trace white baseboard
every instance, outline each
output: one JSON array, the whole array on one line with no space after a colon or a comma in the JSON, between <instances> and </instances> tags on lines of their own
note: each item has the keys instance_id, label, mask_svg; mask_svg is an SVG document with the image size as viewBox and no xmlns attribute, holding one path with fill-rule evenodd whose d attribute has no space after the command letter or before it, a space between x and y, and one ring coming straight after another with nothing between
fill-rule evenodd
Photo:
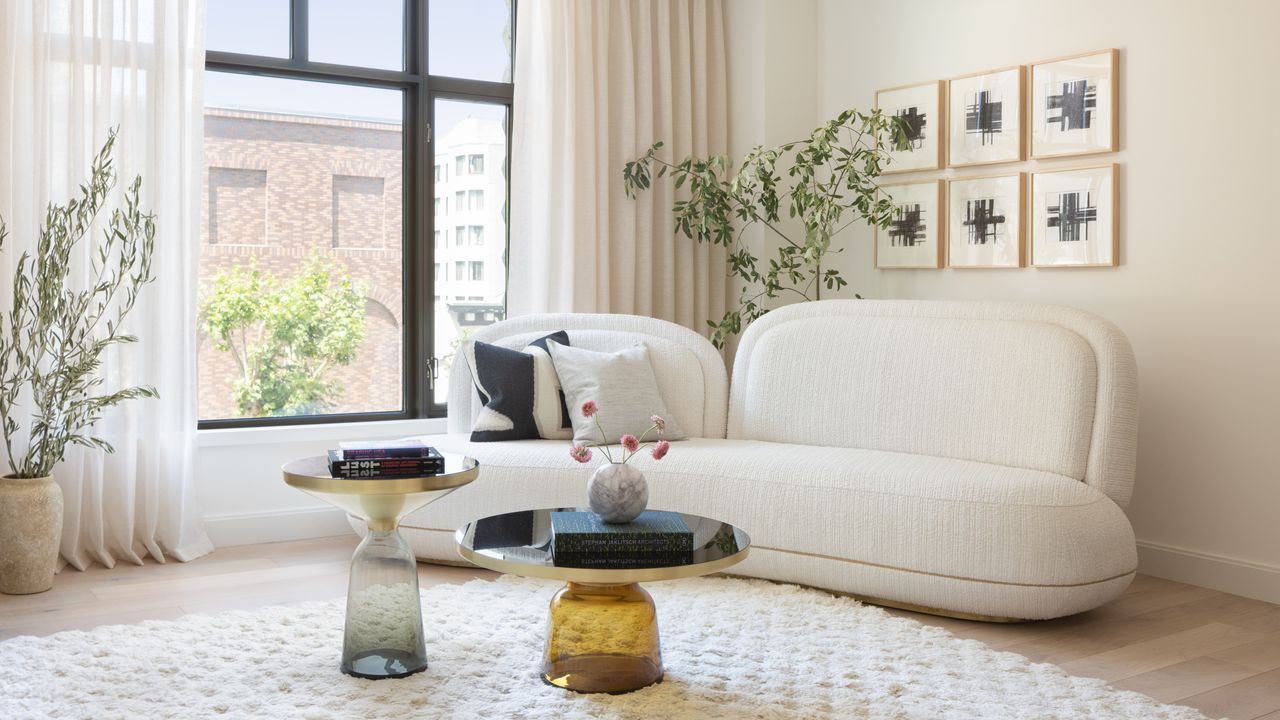
<instances>
[{"instance_id":1,"label":"white baseboard","mask_svg":"<svg viewBox=\"0 0 1280 720\"><path fill-rule=\"evenodd\" d=\"M309 539L351 534L352 529L346 518L346 513L336 508L326 507L320 508L213 516L204 517L205 528L214 546L219 547Z\"/></svg>"},{"instance_id":2,"label":"white baseboard","mask_svg":"<svg viewBox=\"0 0 1280 720\"><path fill-rule=\"evenodd\" d=\"M1273 603L1280 603L1280 567L1241 559L1218 555L1147 541L1138 541L1139 572L1157 577L1200 586Z\"/></svg>"}]
</instances>

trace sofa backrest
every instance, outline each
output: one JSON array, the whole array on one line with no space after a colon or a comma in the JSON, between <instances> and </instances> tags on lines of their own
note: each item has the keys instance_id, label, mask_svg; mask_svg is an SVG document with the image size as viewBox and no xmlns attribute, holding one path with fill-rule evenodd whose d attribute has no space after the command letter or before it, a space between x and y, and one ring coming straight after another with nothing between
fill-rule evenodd
<instances>
[{"instance_id":1,"label":"sofa backrest","mask_svg":"<svg viewBox=\"0 0 1280 720\"><path fill-rule=\"evenodd\" d=\"M471 339L515 349L522 348L532 340L558 330L567 330L571 345L597 351L617 351L641 342L646 345L664 401L685 432L692 437L725 437L728 380L724 360L707 339L686 327L648 317L606 314L541 314L514 318L478 329L471 335ZM468 432L481 407L469 368L458 354L450 370L448 426L450 432Z\"/></svg>"},{"instance_id":2,"label":"sofa backrest","mask_svg":"<svg viewBox=\"0 0 1280 720\"><path fill-rule=\"evenodd\" d=\"M1124 508L1131 494L1136 452L1136 369L1129 342L1115 326L1089 313L1064 307L1022 304L909 301L835 300L788 305L754 322L742 337L733 367L727 437L924 454L1054 472L1093 484Z\"/></svg>"}]
</instances>

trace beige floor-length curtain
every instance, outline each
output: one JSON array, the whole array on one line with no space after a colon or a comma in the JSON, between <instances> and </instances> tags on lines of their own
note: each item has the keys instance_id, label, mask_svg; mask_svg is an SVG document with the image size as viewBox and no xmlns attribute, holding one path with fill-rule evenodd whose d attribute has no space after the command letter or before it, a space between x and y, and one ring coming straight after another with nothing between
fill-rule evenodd
<instances>
[{"instance_id":1,"label":"beige floor-length curtain","mask_svg":"<svg viewBox=\"0 0 1280 720\"><path fill-rule=\"evenodd\" d=\"M141 564L143 558L190 560L213 549L201 525L194 489L196 283L202 155L203 0L18 0L0 3L0 208L11 234L0 257L0 306L8 308L16 257L35 246L47 202L65 202L86 179L90 161L113 127L120 128L115 150L117 193L136 175L143 176L142 206L158 216L153 285L145 286L125 327L141 341L112 349L104 358L102 372L107 390L141 383L156 386L161 399L135 401L108 411L97 431L117 449L113 455L72 445L53 475L65 494L62 558L81 570L95 560L110 567L120 560ZM89 283L88 260L97 238L89 236L77 248L82 271L71 280Z\"/></svg>"},{"instance_id":2,"label":"beige floor-length curtain","mask_svg":"<svg viewBox=\"0 0 1280 720\"><path fill-rule=\"evenodd\" d=\"M540 312L605 312L637 314L667 319L705 333L708 319L719 319L725 308L726 278L724 249L694 242L675 233L671 211L674 194L667 182L631 201L623 191L621 168L659 139L668 160L727 152L727 76L721 0L530 0L519 5L515 66L509 306L512 315Z\"/></svg>"}]
</instances>

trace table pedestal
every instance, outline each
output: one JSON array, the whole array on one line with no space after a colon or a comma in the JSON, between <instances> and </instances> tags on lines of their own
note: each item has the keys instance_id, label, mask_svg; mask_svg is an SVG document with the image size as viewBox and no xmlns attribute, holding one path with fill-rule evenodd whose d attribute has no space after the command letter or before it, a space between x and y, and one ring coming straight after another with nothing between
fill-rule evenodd
<instances>
[{"instance_id":1,"label":"table pedestal","mask_svg":"<svg viewBox=\"0 0 1280 720\"><path fill-rule=\"evenodd\" d=\"M603 585L570 582L555 595L550 604L547 639L542 678L551 685L585 693L621 693L633 691L661 681L663 673L656 609L651 596L639 584Z\"/></svg>"},{"instance_id":2,"label":"table pedestal","mask_svg":"<svg viewBox=\"0 0 1280 720\"><path fill-rule=\"evenodd\" d=\"M351 563L341 667L342 672L358 677L375 679L404 677L427 669L416 560L412 550L394 527L388 530L371 529L356 550Z\"/></svg>"}]
</instances>

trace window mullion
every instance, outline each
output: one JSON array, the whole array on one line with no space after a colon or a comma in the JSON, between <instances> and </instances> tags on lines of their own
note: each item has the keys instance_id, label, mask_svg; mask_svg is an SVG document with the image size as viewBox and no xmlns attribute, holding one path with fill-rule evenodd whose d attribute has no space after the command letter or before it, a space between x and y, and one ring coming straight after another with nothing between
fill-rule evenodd
<instances>
[{"instance_id":1,"label":"window mullion","mask_svg":"<svg viewBox=\"0 0 1280 720\"><path fill-rule=\"evenodd\" d=\"M291 49L290 56L292 61L297 64L302 64L309 61L308 23L309 0L290 0L290 41Z\"/></svg>"}]
</instances>

